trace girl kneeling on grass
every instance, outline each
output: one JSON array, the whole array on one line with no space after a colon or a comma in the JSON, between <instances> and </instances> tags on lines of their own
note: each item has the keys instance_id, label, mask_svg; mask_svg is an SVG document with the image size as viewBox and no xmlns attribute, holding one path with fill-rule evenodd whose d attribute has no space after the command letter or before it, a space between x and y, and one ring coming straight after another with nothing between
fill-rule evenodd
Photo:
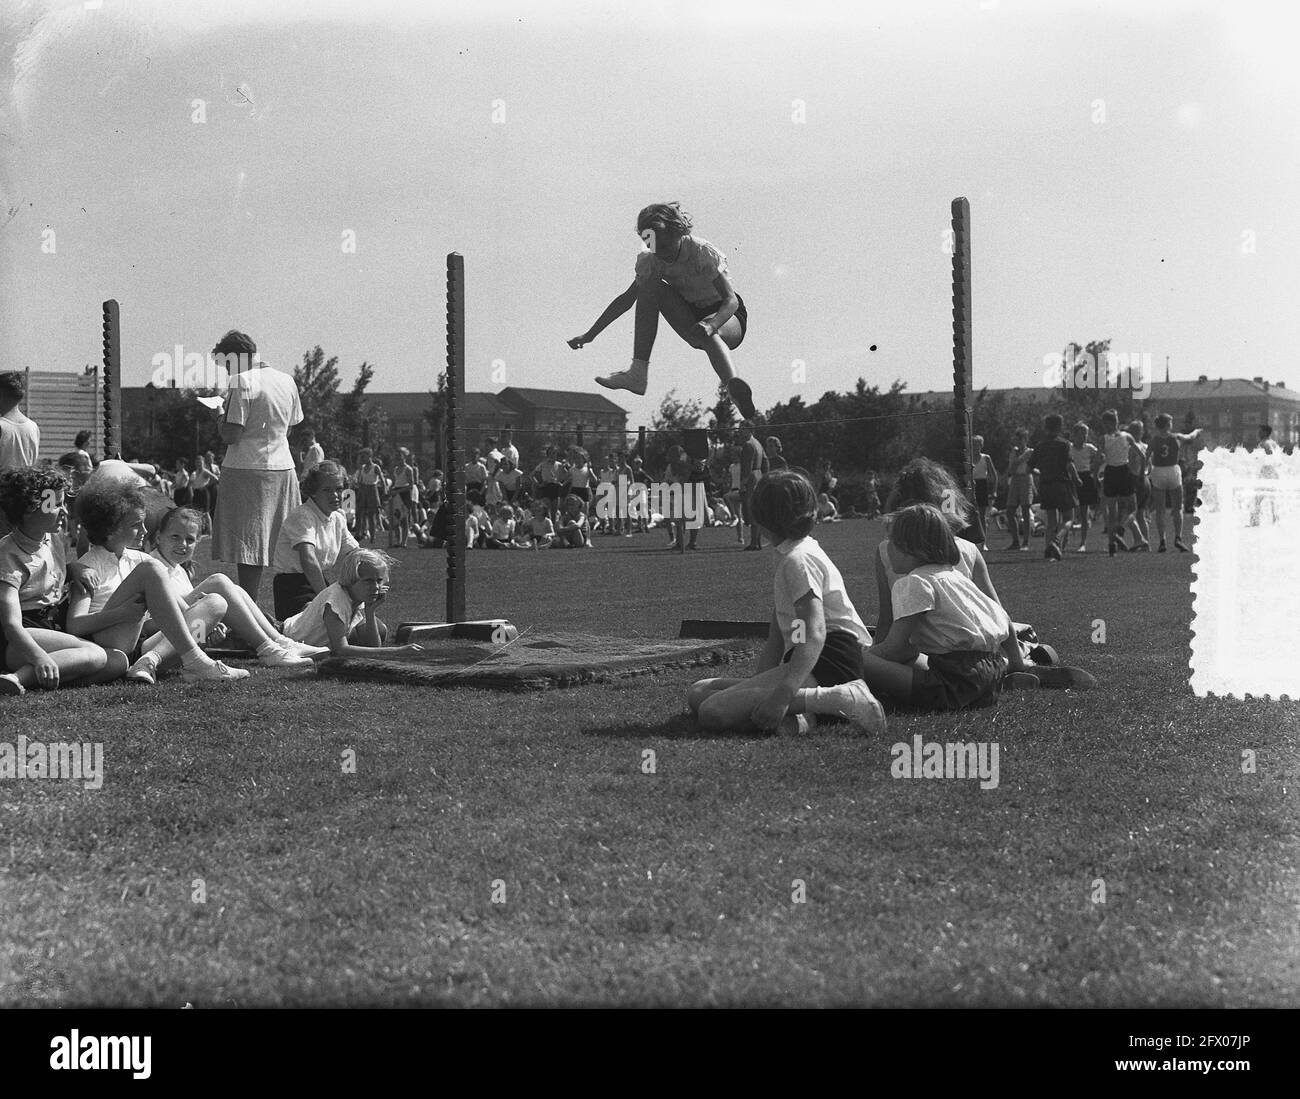
<instances>
[{"instance_id":1,"label":"girl kneeling on grass","mask_svg":"<svg viewBox=\"0 0 1300 1099\"><path fill-rule=\"evenodd\" d=\"M328 649L298 644L278 631L248 594L223 573L214 573L195 585L193 578L193 554L199 540L203 522L202 514L193 509L177 508L166 515L153 539L155 547L151 556L161 562L174 592L187 608L195 606L205 595L216 594L226 601L227 608L220 625L231 628L240 639L256 652L260 663L266 667L310 668L314 656L323 655ZM153 673L175 659L175 653L160 634L155 634L144 643L144 653L134 670L136 679L146 679L145 670Z\"/></svg>"},{"instance_id":2,"label":"girl kneeling on grass","mask_svg":"<svg viewBox=\"0 0 1300 1099\"><path fill-rule=\"evenodd\" d=\"M1017 645L1009 616L998 602L988 596L956 568L963 558L945 516L931 504L919 504L903 508L892 515L887 551L893 571L899 576L891 591L893 620L888 633L863 654L864 674L869 687L899 704L918 709L951 710L994 705L1007 675L1007 658ZM1038 686L1036 679L1025 673L1011 672L1011 678L1023 677L1026 686ZM928 656L928 668L922 669L914 663L921 652Z\"/></svg>"},{"instance_id":3,"label":"girl kneeling on grass","mask_svg":"<svg viewBox=\"0 0 1300 1099\"><path fill-rule=\"evenodd\" d=\"M713 730L807 732L818 715L846 720L863 732L882 732L885 726L883 710L862 679L862 647L870 637L845 590L841 574L810 533L815 521L818 500L813 486L801 473L785 470L762 477L752 495L752 518L776 544L777 562L774 584L774 612L766 645L759 659L757 673L748 679L718 678L699 681L688 690L687 701L703 728Z\"/></svg>"},{"instance_id":4,"label":"girl kneeling on grass","mask_svg":"<svg viewBox=\"0 0 1300 1099\"><path fill-rule=\"evenodd\" d=\"M52 690L62 685L104 683L120 677L130 663L124 651L107 649L63 631L62 621L67 611L66 581L88 591L92 582L85 569L72 559L72 553L58 528L65 515L65 478L60 472L29 468L0 471L0 511L14 528L0 540L0 695L21 695L30 687Z\"/></svg>"},{"instance_id":5,"label":"girl kneeling on grass","mask_svg":"<svg viewBox=\"0 0 1300 1099\"><path fill-rule=\"evenodd\" d=\"M79 560L94 574L93 592L73 594L68 613L68 632L93 639L99 645L133 654L138 646L147 614L161 631L161 639L151 642L148 655L142 655L126 674L129 680L155 685L158 662L173 656L181 658L183 678L188 682L228 682L247 678L249 673L212 660L199 647L193 634L206 636L227 612L227 601L216 593L205 595L189 607L175 594L162 563L141 551L145 531L146 499L140 488L111 482L84 489L77 499L81 523L92 547Z\"/></svg>"},{"instance_id":6,"label":"girl kneeling on grass","mask_svg":"<svg viewBox=\"0 0 1300 1099\"><path fill-rule=\"evenodd\" d=\"M377 608L385 599L389 586L389 569L394 559L377 549L358 549L343 560L339 582L330 585L318 594L303 611L284 622L284 631L289 638L308 646L326 646L334 657L399 658L413 656L423 651L423 646L416 644L385 646L387 627L376 615Z\"/></svg>"}]
</instances>

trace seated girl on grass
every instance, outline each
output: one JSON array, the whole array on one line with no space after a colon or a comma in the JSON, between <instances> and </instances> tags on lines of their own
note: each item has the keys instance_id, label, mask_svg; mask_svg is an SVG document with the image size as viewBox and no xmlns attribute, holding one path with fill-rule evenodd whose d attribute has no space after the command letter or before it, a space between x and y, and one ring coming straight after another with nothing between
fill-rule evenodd
<instances>
[{"instance_id":1,"label":"seated girl on grass","mask_svg":"<svg viewBox=\"0 0 1300 1099\"><path fill-rule=\"evenodd\" d=\"M283 620L299 613L337 578L341 560L360 546L349 530L342 507L342 494L346 484L346 475L338 463L326 460L311 469L303 480L302 489L306 500L290 512L281 526L274 551L273 597L276 617Z\"/></svg>"},{"instance_id":2,"label":"seated girl on grass","mask_svg":"<svg viewBox=\"0 0 1300 1099\"><path fill-rule=\"evenodd\" d=\"M221 628L228 627L256 653L262 666L304 668L312 666L312 657L325 654L326 648L301 645L279 632L247 593L222 572L213 573L198 583L194 583L193 555L199 541L204 516L195 510L178 507L164 516L154 537L152 557L162 563L174 592L188 608L208 594L217 594L227 602L227 610L220 623ZM145 640L143 657L136 664L137 674L146 670L154 672L174 661L176 653L159 632ZM218 640L211 632L206 640Z\"/></svg>"},{"instance_id":3,"label":"seated girl on grass","mask_svg":"<svg viewBox=\"0 0 1300 1099\"><path fill-rule=\"evenodd\" d=\"M586 509L586 502L580 495L570 494L564 499L563 514L557 523L555 537L551 543L551 548L592 548Z\"/></svg>"},{"instance_id":4,"label":"seated girl on grass","mask_svg":"<svg viewBox=\"0 0 1300 1099\"><path fill-rule=\"evenodd\" d=\"M813 485L800 472L785 470L763 476L753 491L750 517L775 545L774 610L766 646L759 658L756 673L748 679L717 678L698 681L688 690L687 701L702 727L709 730L808 732L818 715L846 720L865 733L884 731L885 721L882 707L863 681L862 652L869 635L846 592L840 572L811 535L818 503Z\"/></svg>"},{"instance_id":5,"label":"seated girl on grass","mask_svg":"<svg viewBox=\"0 0 1300 1099\"><path fill-rule=\"evenodd\" d=\"M871 689L903 706L928 710L953 710L994 705L1007 675L1007 657L1018 648L1010 619L1000 604L983 592L956 567L963 559L950 526L937 506L917 503L892 514L886 551L897 580L890 591L893 616L887 635L878 629L875 642L863 655L864 676ZM1024 673L1012 672L1010 676L1028 681L1023 685L1037 686L1036 680ZM921 652L929 657L925 670L914 663Z\"/></svg>"},{"instance_id":6,"label":"seated girl on grass","mask_svg":"<svg viewBox=\"0 0 1300 1099\"><path fill-rule=\"evenodd\" d=\"M955 567L989 598L1002 607L1000 598L992 583L987 564L974 538L979 526L972 523L971 505L953 478L943 466L927 458L917 458L903 468L887 501L887 511L892 512L914 504L930 504L939 508L956 539L959 557ZM1036 678L1039 686L1059 688L1094 686L1096 681L1088 672L1072 667L1060 666L1054 651L1047 646L1041 646L1056 666L1030 665L1025 662L1025 647L1018 643L1004 650L1011 672L1027 672ZM899 576L893 569L885 540L879 544L875 564L879 612L874 635L886 637L893 622L892 589ZM1016 679L1011 685L1024 688L1032 686L1027 679ZM1029 628L1012 622L1016 632Z\"/></svg>"},{"instance_id":7,"label":"seated girl on grass","mask_svg":"<svg viewBox=\"0 0 1300 1099\"><path fill-rule=\"evenodd\" d=\"M413 656L424 651L419 644L384 646L388 633L387 627L376 615L377 608L385 599L389 586L389 569L394 559L377 549L359 549L346 557L342 564L338 581L318 593L304 610L284 622L284 632L290 639L308 646L326 646L334 657L400 658Z\"/></svg>"},{"instance_id":8,"label":"seated girl on grass","mask_svg":"<svg viewBox=\"0 0 1300 1099\"><path fill-rule=\"evenodd\" d=\"M27 688L55 689L62 685L106 683L123 675L129 663L126 653L118 649L109 650L64 631L68 580L84 592L94 581L75 560L59 527L65 516L65 478L60 472L21 467L0 472L0 511L14 528L0 540L0 695L22 695Z\"/></svg>"},{"instance_id":9,"label":"seated girl on grass","mask_svg":"<svg viewBox=\"0 0 1300 1099\"><path fill-rule=\"evenodd\" d=\"M156 623L168 648L159 641L125 673L130 680L156 685L156 653L161 652L161 659L178 654L186 682L229 682L249 677L249 673L212 660L199 648L193 633L204 636L226 615L227 601L217 593L207 594L188 607L174 592L163 563L146 555L140 548L145 534L146 499L142 490L128 484L108 482L84 488L77 499L80 520L91 547L80 560L94 575L93 591L73 593L68 612L68 632L122 652L135 653L147 615Z\"/></svg>"}]
</instances>

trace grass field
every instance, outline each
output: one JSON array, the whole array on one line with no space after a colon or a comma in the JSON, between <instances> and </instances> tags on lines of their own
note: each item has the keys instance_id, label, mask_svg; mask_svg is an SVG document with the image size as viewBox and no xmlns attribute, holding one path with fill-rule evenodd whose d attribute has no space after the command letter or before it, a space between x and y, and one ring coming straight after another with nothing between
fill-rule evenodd
<instances>
[{"instance_id":1,"label":"grass field","mask_svg":"<svg viewBox=\"0 0 1300 1099\"><path fill-rule=\"evenodd\" d=\"M1192 697L1188 681L1190 557L1087 554L1052 566L1039 555L1000 552L989 563L1008 611L1102 681L1097 691L1006 695L997 709L964 715L895 717L883 742L858 739L834 728L804 739L701 735L684 711L688 671L568 691L520 695L363 685L264 671L228 690L203 690L170 678L155 690L114 686L0 700L0 738L102 740L106 777L98 792L54 780L0 782L0 1004L389 1005L731 1004L1300 1006L1297 704ZM767 618L772 554L740 554L730 531L711 530L685 559L662 551L663 534L604 540L591 553L472 553L469 566L470 616L620 635L673 636L682 617ZM1000 746L1000 783L892 779L890 745L912 739L992 741ZM394 573L391 621L441 617L443 554L410 549ZM862 520L819 531L866 620L875 620L870 558L882 528ZM344 750L356 750L356 773L343 774ZM644 751L655 752L655 774L642 773ZM1255 773L1243 773L1243 750L1255 752Z\"/></svg>"}]
</instances>

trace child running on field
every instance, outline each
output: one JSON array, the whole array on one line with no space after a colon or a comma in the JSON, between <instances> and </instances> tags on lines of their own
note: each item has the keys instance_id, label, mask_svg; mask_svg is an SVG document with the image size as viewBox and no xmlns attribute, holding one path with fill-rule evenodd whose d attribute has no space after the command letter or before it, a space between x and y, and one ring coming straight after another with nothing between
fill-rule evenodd
<instances>
[{"instance_id":1,"label":"child running on field","mask_svg":"<svg viewBox=\"0 0 1300 1099\"><path fill-rule=\"evenodd\" d=\"M610 323L636 305L632 361L629 369L595 379L604 387L646 394L649 362L661 314L688 345L705 352L742 416L752 420L756 415L750 387L736 375L730 353L743 341L747 328L747 309L731 284L725 256L709 242L692 235L693 221L676 202L646 206L637 217L636 231L646 248L637 258L633 283L614 299L588 331L566 342L576 351L594 340Z\"/></svg>"},{"instance_id":2,"label":"child running on field","mask_svg":"<svg viewBox=\"0 0 1300 1099\"><path fill-rule=\"evenodd\" d=\"M1118 549L1129 550L1123 536L1124 527L1130 522L1135 506L1135 489L1131 466L1146 461L1131 434L1118 430L1118 413L1114 410L1106 410L1102 416L1102 440L1098 460L1103 469L1102 484L1108 552L1113 558Z\"/></svg>"},{"instance_id":3,"label":"child running on field","mask_svg":"<svg viewBox=\"0 0 1300 1099\"><path fill-rule=\"evenodd\" d=\"M1028 429L1022 428L1016 430L1008 462L1008 494L1006 506L1006 517L1012 540L1008 550L1029 551L1033 528L1032 508L1033 498L1033 483ZM1021 518L1021 525L1017 525L1017 511Z\"/></svg>"},{"instance_id":4,"label":"child running on field","mask_svg":"<svg viewBox=\"0 0 1300 1099\"><path fill-rule=\"evenodd\" d=\"M1079 480L1077 488L1078 502L1076 520L1080 530L1078 553L1087 552L1087 542L1092 514L1099 505L1100 500L1094 471L1099 460L1097 447L1089 441L1090 428L1086 422L1080 421L1074 425L1070 456ZM1068 541L1068 533L1062 541L1063 551Z\"/></svg>"},{"instance_id":5,"label":"child running on field","mask_svg":"<svg viewBox=\"0 0 1300 1099\"><path fill-rule=\"evenodd\" d=\"M135 654L148 616L158 628L160 636L126 673L126 679L155 686L158 662L172 655L180 657L183 679L188 682L231 682L249 677L247 669L232 669L204 654L193 635L207 636L226 614L229 606L223 596L211 591L189 604L180 598L173 587L164 563L144 553L146 502L142 489L120 483L109 482L82 491L78 501L81 522L91 545L80 561L95 576L92 593L74 593L68 611L68 632L91 639L101 646Z\"/></svg>"},{"instance_id":6,"label":"child running on field","mask_svg":"<svg viewBox=\"0 0 1300 1099\"><path fill-rule=\"evenodd\" d=\"M228 609L219 622L222 629L228 627L257 654L260 664L269 667L305 668L312 666L312 658L326 653L324 648L301 645L278 631L248 594L222 573L214 573L195 585L193 555L199 541L203 516L195 510L178 508L165 515L153 539L154 548L151 556L162 563L174 592L187 607L192 607L206 595L215 594L225 600ZM153 683L158 672L174 661L175 651L160 633L156 633L145 641L141 658L132 670L133 678ZM208 636L209 642L219 639L213 631Z\"/></svg>"},{"instance_id":7,"label":"child running on field","mask_svg":"<svg viewBox=\"0 0 1300 1099\"><path fill-rule=\"evenodd\" d=\"M348 528L342 506L342 493L346 483L345 471L336 463L328 460L318 463L304 479L302 487L306 500L291 511L282 524L274 550L273 598L276 617L283 620L297 614L336 578L344 558L360 546Z\"/></svg>"},{"instance_id":8,"label":"child running on field","mask_svg":"<svg viewBox=\"0 0 1300 1099\"><path fill-rule=\"evenodd\" d=\"M886 636L878 628L876 641L863 656L864 674L870 689L912 709L952 710L993 705L999 696L1007 670L1007 656L1016 643L1011 621L1000 604L986 595L956 567L963 558L945 515L931 504L908 506L893 514L886 549L893 572L898 576L889 594L893 618ZM927 656L928 666L923 669L915 663L921 652ZM1029 675L1021 686L1038 686Z\"/></svg>"},{"instance_id":9,"label":"child running on field","mask_svg":"<svg viewBox=\"0 0 1300 1099\"><path fill-rule=\"evenodd\" d=\"M717 678L698 681L688 690L687 701L703 728L711 730L777 730L784 733L805 733L816 724L816 715L846 720L862 732L879 733L886 727L883 710L862 679L862 648L870 637L845 589L840 572L811 535L816 517L816 491L804 475L788 470L768 474L760 480L752 495L752 518L776 545L777 564L774 579L774 610L766 645L759 658L756 673L748 679Z\"/></svg>"},{"instance_id":10,"label":"child running on field","mask_svg":"<svg viewBox=\"0 0 1300 1099\"><path fill-rule=\"evenodd\" d=\"M1059 562L1063 557L1062 542L1068 532L1070 519L1077 505L1077 476L1070 452L1070 446L1063 434L1063 418L1058 414L1049 414L1044 419L1043 424L1047 439L1034 449L1029 465L1040 473L1039 489L1041 505L1046 516L1045 558Z\"/></svg>"},{"instance_id":11,"label":"child running on field","mask_svg":"<svg viewBox=\"0 0 1300 1099\"><path fill-rule=\"evenodd\" d=\"M1192 443L1201 435L1199 428L1188 434L1172 432L1173 419L1168 413L1155 416L1154 425L1155 431L1149 447L1151 501L1159 539L1158 552L1167 553L1165 508L1171 509L1175 548L1181 552L1189 552L1182 540L1183 516L1183 474L1178 462L1181 446Z\"/></svg>"},{"instance_id":12,"label":"child running on field","mask_svg":"<svg viewBox=\"0 0 1300 1099\"><path fill-rule=\"evenodd\" d=\"M423 651L423 646L416 644L385 646L389 630L376 612L385 599L389 588L389 572L393 559L380 550L366 548L349 555L342 565L338 581L319 592L303 611L284 622L284 631L289 638L306 646L326 646L334 657L360 657L390 659L415 656Z\"/></svg>"},{"instance_id":13,"label":"child running on field","mask_svg":"<svg viewBox=\"0 0 1300 1099\"><path fill-rule=\"evenodd\" d=\"M64 631L69 580L83 593L93 589L93 577L77 562L58 528L66 516L65 493L67 481L60 472L29 467L0 471L0 511L12 529L0 541L0 695L23 695L28 688L54 690L63 685L105 683L123 676L130 662L125 651L108 649Z\"/></svg>"}]
</instances>

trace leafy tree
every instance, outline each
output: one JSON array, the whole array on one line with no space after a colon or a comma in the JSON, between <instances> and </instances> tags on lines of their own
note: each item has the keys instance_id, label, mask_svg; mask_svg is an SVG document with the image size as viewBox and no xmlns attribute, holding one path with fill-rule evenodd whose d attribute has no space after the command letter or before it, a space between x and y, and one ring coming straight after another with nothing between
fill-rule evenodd
<instances>
[{"instance_id":1,"label":"leafy tree","mask_svg":"<svg viewBox=\"0 0 1300 1099\"><path fill-rule=\"evenodd\" d=\"M354 470L358 463L358 453L362 447L379 448L385 438L388 418L386 412L380 407L372 406L365 396L365 391L374 377L374 368L364 361L360 366L358 376L350 392L341 397L338 404L337 423L343 441L338 452L340 459L348 470Z\"/></svg>"},{"instance_id":2,"label":"leafy tree","mask_svg":"<svg viewBox=\"0 0 1300 1099\"><path fill-rule=\"evenodd\" d=\"M700 427L704 411L699 399L678 400L675 388L665 395L658 410L652 417L645 458L645 467L652 477L657 476L665 467L670 447L684 444L683 430Z\"/></svg>"},{"instance_id":3,"label":"leafy tree","mask_svg":"<svg viewBox=\"0 0 1300 1099\"><path fill-rule=\"evenodd\" d=\"M213 396L216 391L157 387L149 385L147 422L132 430L124 432L122 452L125 456L150 462L159 461L167 468L174 468L177 457L184 457L192 471L196 454L212 450L220 454L224 447L220 437L220 419L198 401L198 396Z\"/></svg>"},{"instance_id":4,"label":"leafy tree","mask_svg":"<svg viewBox=\"0 0 1300 1099\"><path fill-rule=\"evenodd\" d=\"M298 387L304 418L290 433L290 443L296 454L305 449L307 436L314 432L328 459L339 461L349 470L355 468L358 450L364 445L378 447L382 442L387 419L384 410L371 406L364 393L374 376L374 368L364 361L360 366L357 378L348 394L339 394L338 356L327 357L318 345L304 354L302 364L294 369L294 380Z\"/></svg>"},{"instance_id":5,"label":"leafy tree","mask_svg":"<svg viewBox=\"0 0 1300 1099\"><path fill-rule=\"evenodd\" d=\"M424 417L431 426L435 441L435 468L447 469L448 463L446 452L445 421L448 397L447 377L444 370L438 374L436 391L430 391L429 396L430 404L424 411Z\"/></svg>"}]
</instances>

